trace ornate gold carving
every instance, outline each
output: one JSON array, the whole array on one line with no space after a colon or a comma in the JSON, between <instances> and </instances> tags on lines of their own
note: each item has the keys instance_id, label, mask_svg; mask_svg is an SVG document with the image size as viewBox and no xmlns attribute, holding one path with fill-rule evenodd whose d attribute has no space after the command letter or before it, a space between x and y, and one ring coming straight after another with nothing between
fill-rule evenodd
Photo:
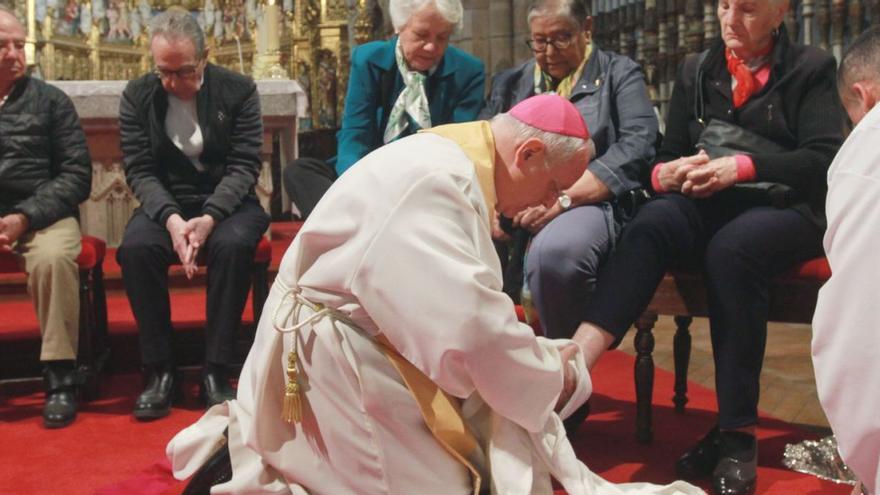
<instances>
[{"instance_id":1,"label":"ornate gold carving","mask_svg":"<svg viewBox=\"0 0 880 495\"><path fill-rule=\"evenodd\" d=\"M333 21L342 20L347 21L348 17L348 10L346 0L324 0L326 7L323 18L324 21Z\"/></svg>"},{"instance_id":2,"label":"ornate gold carving","mask_svg":"<svg viewBox=\"0 0 880 495\"><path fill-rule=\"evenodd\" d=\"M332 51L320 48L317 52L317 65L316 84L313 88L312 97L316 108L314 126L320 128L336 127L336 123L337 67L337 58Z\"/></svg>"},{"instance_id":3,"label":"ornate gold carving","mask_svg":"<svg viewBox=\"0 0 880 495\"><path fill-rule=\"evenodd\" d=\"M374 9L377 5L374 1L364 0L360 0L358 7L358 14L354 23L354 34L355 42L359 44L365 43L374 37L373 34L375 28Z\"/></svg>"},{"instance_id":4,"label":"ornate gold carving","mask_svg":"<svg viewBox=\"0 0 880 495\"><path fill-rule=\"evenodd\" d=\"M30 22L29 38L34 48L34 55L28 62L39 66L38 73L45 79L87 80L132 79L150 70L148 25L153 16L173 5L185 8L193 14L205 31L210 60L219 65L260 78L296 78L309 94L311 118L303 127L337 127L341 117L349 69L349 23L355 30L356 43L364 43L379 36L381 13L377 0L358 0L357 14L349 15L348 0L93 0L87 1L57 0L49 6L46 0L16 0L13 4L23 21Z\"/></svg>"}]
</instances>

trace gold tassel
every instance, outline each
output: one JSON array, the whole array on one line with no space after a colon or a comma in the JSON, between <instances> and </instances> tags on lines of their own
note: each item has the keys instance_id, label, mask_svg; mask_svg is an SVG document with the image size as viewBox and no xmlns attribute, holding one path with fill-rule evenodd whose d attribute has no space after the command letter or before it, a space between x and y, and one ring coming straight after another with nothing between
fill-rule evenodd
<instances>
[{"instance_id":1,"label":"gold tassel","mask_svg":"<svg viewBox=\"0 0 880 495\"><path fill-rule=\"evenodd\" d=\"M288 354L287 376L288 380L286 386L282 414L282 420L291 424L300 422L302 419L302 400L300 387L298 381L297 352L293 350Z\"/></svg>"}]
</instances>

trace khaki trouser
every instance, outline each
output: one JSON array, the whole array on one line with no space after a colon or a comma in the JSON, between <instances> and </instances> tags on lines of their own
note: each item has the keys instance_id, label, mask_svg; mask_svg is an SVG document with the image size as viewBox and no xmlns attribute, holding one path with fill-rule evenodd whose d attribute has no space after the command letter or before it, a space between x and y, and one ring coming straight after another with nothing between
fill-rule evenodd
<instances>
[{"instance_id":1,"label":"khaki trouser","mask_svg":"<svg viewBox=\"0 0 880 495\"><path fill-rule=\"evenodd\" d=\"M78 345L79 309L79 271L76 261L81 249L81 235L77 221L69 216L39 231L28 232L19 238L13 251L20 256L28 276L28 291L33 301L39 322L42 336L41 361L76 359Z\"/></svg>"}]
</instances>

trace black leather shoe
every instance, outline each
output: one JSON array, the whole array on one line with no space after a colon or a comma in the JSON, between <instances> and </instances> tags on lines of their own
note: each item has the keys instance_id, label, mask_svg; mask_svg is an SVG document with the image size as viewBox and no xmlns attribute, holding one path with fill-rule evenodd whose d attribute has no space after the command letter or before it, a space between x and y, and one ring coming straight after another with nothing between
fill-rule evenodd
<instances>
[{"instance_id":1,"label":"black leather shoe","mask_svg":"<svg viewBox=\"0 0 880 495\"><path fill-rule=\"evenodd\" d=\"M227 482L232 479L232 471L230 455L227 441L211 455L202 467L200 467L192 477L181 495L209 495L210 491L213 486ZM224 436L228 436L228 429L224 432Z\"/></svg>"},{"instance_id":2,"label":"black leather shoe","mask_svg":"<svg viewBox=\"0 0 880 495\"><path fill-rule=\"evenodd\" d=\"M720 443L718 426L711 430L690 450L678 459L675 465L676 473L680 479L693 480L702 478L706 478L712 474L720 458Z\"/></svg>"},{"instance_id":3,"label":"black leather shoe","mask_svg":"<svg viewBox=\"0 0 880 495\"><path fill-rule=\"evenodd\" d=\"M168 415L175 400L181 398L181 378L179 373L172 365L166 363L158 365L150 366L146 374L146 387L137 400L132 414L139 420L148 420L161 418Z\"/></svg>"},{"instance_id":4,"label":"black leather shoe","mask_svg":"<svg viewBox=\"0 0 880 495\"><path fill-rule=\"evenodd\" d=\"M223 366L209 363L203 369L202 381L199 394L207 409L213 406L235 398L235 392L230 385L226 372Z\"/></svg>"},{"instance_id":5,"label":"black leather shoe","mask_svg":"<svg viewBox=\"0 0 880 495\"><path fill-rule=\"evenodd\" d=\"M77 376L75 366L72 361L47 361L44 370L44 381L46 392L46 398L43 413L44 427L52 429L66 427L75 420L77 413Z\"/></svg>"},{"instance_id":6,"label":"black leather shoe","mask_svg":"<svg viewBox=\"0 0 880 495\"><path fill-rule=\"evenodd\" d=\"M745 495L754 493L757 475L757 444L756 439L753 435L738 431L722 431L720 435L720 459L713 473L713 487L716 494L721 495Z\"/></svg>"}]
</instances>

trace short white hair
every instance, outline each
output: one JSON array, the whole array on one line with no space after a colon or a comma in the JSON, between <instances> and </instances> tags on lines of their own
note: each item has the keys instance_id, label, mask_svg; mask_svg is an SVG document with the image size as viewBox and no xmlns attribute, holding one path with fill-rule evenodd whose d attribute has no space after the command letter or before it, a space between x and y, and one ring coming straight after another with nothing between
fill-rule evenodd
<instances>
[{"instance_id":1,"label":"short white hair","mask_svg":"<svg viewBox=\"0 0 880 495\"><path fill-rule=\"evenodd\" d=\"M585 150L589 151L591 157L595 155L595 148L592 140L545 131L529 125L506 113L502 113L492 117L492 122L502 122L511 129L519 144L531 138L538 138L544 145L547 164L550 168L570 162L579 153Z\"/></svg>"},{"instance_id":2,"label":"short white hair","mask_svg":"<svg viewBox=\"0 0 880 495\"><path fill-rule=\"evenodd\" d=\"M453 25L455 32L461 31L463 15L463 8L461 0L390 0L389 7L389 12L394 29L397 33L403 28L414 14L427 7L431 6L435 7L439 14L448 22Z\"/></svg>"}]
</instances>

